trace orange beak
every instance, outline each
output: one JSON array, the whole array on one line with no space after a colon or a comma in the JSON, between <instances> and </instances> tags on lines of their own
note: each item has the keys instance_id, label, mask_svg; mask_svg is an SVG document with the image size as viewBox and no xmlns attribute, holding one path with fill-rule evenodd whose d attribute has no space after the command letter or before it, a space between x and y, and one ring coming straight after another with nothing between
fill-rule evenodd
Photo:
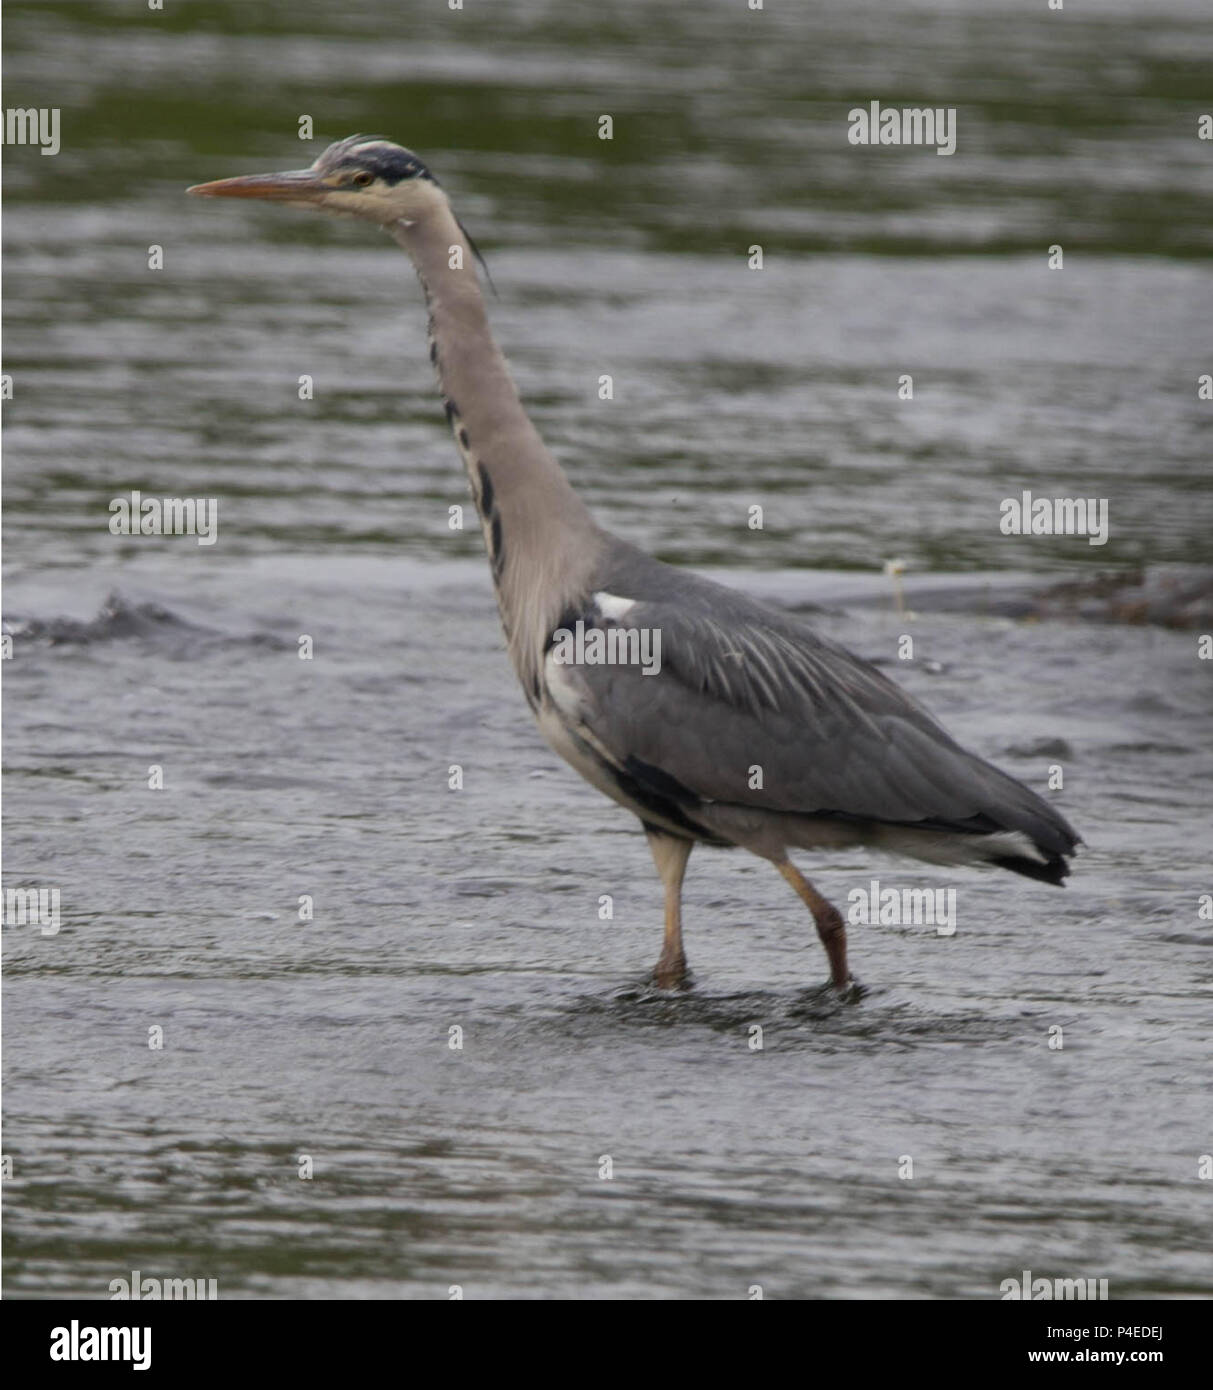
<instances>
[{"instance_id":1,"label":"orange beak","mask_svg":"<svg viewBox=\"0 0 1213 1390\"><path fill-rule=\"evenodd\" d=\"M193 195L211 197L254 198L272 201L308 204L333 191L332 185L325 183L310 169L271 174L242 176L214 181L189 187L186 191Z\"/></svg>"}]
</instances>

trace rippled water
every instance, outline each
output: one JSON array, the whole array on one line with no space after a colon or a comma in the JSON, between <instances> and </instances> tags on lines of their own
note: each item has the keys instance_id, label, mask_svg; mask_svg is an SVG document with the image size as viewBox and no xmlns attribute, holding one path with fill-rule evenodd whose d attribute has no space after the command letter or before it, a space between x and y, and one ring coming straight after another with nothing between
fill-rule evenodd
<instances>
[{"instance_id":1,"label":"rippled water","mask_svg":"<svg viewBox=\"0 0 1213 1390\"><path fill-rule=\"evenodd\" d=\"M1209 408L1194 388L1209 359L1210 177L1194 114L1207 108L1213 26L1201 4L1111 5L1054 19L974 4L779 6L495 3L452 17L433 5L195 5L153 18L66 3L9 8L9 103L63 106L63 153L6 150L6 610L16 644L6 675L5 882L61 889L62 930L5 927L6 1293L102 1296L126 1272L218 1278L221 1296L625 1296L992 1297L1019 1270L1108 1277L1114 1296L1213 1293L1199 1156L1206 1152L1211 925L1196 916L1210 861L1210 676L1189 630L1008 619L995 599L1008 588L1110 570L1210 562ZM183 198L195 180L307 162L294 126L313 113L318 141L377 129L424 152L487 252L500 295L491 312L536 421L606 525L663 555L785 604L893 673L971 746L1038 788L1062 764L1061 803L1088 843L1067 891L973 870L952 876L859 853L806 856L805 867L836 902L871 882L956 888L958 930L870 925L851 932L862 1001L835 1003L809 920L776 874L742 855L697 850L685 894L693 992L670 998L644 983L660 944L660 895L642 836L541 743L508 669L478 535L447 530L448 507L468 500L426 363L420 294L401 254L368 228ZM870 100L958 107L958 154L849 148L845 111ZM219 543L110 536L107 506L128 490L219 498ZM999 535L999 501L1022 491L1109 499L1109 545ZM911 619L897 614L881 562L905 559ZM615 114L616 140L596 140L600 113Z\"/></svg>"}]
</instances>

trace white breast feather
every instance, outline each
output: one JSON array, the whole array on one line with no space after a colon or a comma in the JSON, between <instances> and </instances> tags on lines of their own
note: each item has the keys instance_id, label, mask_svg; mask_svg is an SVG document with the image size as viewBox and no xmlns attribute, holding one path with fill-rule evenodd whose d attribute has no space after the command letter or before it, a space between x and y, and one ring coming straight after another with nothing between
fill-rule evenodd
<instances>
[{"instance_id":1,"label":"white breast feather","mask_svg":"<svg viewBox=\"0 0 1213 1390\"><path fill-rule=\"evenodd\" d=\"M608 593L604 591L599 591L593 594L594 603L603 617L620 623L635 605L636 601Z\"/></svg>"}]
</instances>

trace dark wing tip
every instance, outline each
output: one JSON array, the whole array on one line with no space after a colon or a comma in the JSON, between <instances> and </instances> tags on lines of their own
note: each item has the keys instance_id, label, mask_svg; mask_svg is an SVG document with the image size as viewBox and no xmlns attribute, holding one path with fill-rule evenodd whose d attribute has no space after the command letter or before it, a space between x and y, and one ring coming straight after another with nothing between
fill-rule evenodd
<instances>
[{"instance_id":1,"label":"dark wing tip","mask_svg":"<svg viewBox=\"0 0 1213 1390\"><path fill-rule=\"evenodd\" d=\"M1044 863L1024 856L1006 855L991 858L989 862L993 864L1032 879L1058 886L1064 886L1064 881L1071 871L1071 866L1062 855L1053 855Z\"/></svg>"}]
</instances>

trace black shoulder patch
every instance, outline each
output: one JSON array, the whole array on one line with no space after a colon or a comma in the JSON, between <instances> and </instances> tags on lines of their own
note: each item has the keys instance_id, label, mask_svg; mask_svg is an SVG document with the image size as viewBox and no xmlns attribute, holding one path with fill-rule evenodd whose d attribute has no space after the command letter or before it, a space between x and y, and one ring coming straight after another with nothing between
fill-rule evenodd
<instances>
[{"instance_id":1,"label":"black shoulder patch","mask_svg":"<svg viewBox=\"0 0 1213 1390\"><path fill-rule=\"evenodd\" d=\"M555 640L557 632L563 632L572 633L582 616L578 609L570 607L565 609L549 633L545 643L545 651L551 648Z\"/></svg>"},{"instance_id":2,"label":"black shoulder patch","mask_svg":"<svg viewBox=\"0 0 1213 1390\"><path fill-rule=\"evenodd\" d=\"M624 765L626 771L634 781L646 787L659 796L684 805L695 805L701 803L701 798L662 770L629 754Z\"/></svg>"}]
</instances>

